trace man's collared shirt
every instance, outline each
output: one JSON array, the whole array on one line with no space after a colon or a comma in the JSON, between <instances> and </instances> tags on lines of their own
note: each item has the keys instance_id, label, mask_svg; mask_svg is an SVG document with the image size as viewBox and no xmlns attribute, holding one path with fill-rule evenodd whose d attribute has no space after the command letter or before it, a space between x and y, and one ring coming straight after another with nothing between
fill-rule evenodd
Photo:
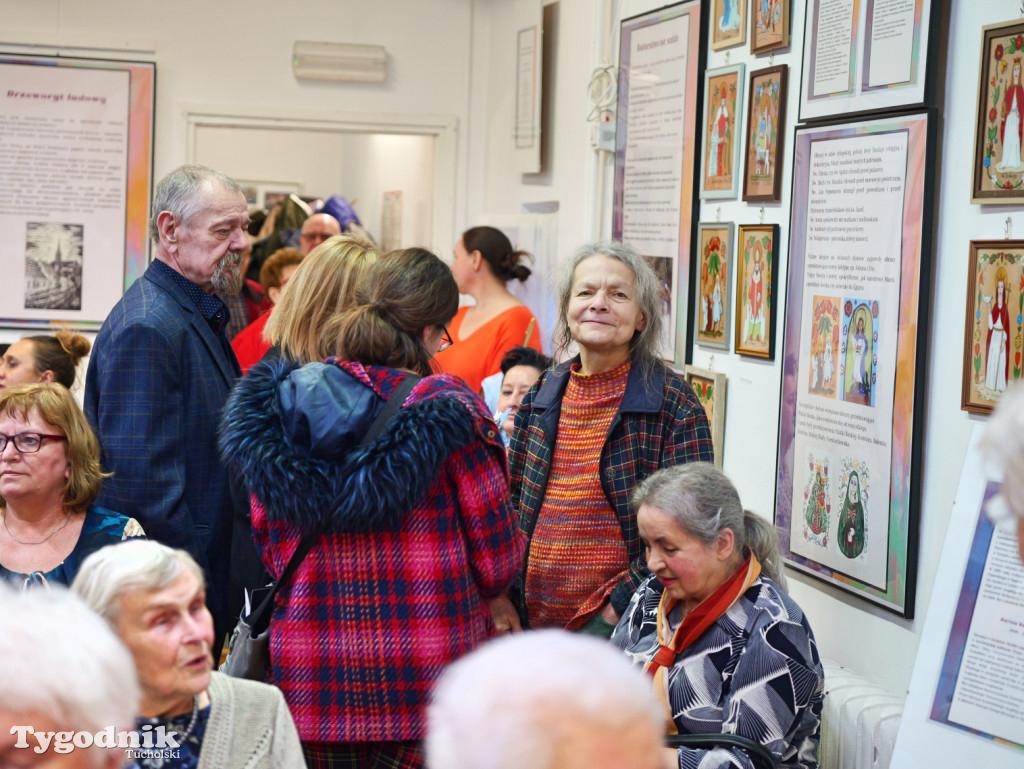
<instances>
[{"instance_id":1,"label":"man's collared shirt","mask_svg":"<svg viewBox=\"0 0 1024 769\"><path fill-rule=\"evenodd\" d=\"M205 291L163 261L155 259L153 263L156 269L160 270L172 278L175 282L195 304L200 313L217 335L223 335L230 320L230 312L224 302L218 297Z\"/></svg>"}]
</instances>

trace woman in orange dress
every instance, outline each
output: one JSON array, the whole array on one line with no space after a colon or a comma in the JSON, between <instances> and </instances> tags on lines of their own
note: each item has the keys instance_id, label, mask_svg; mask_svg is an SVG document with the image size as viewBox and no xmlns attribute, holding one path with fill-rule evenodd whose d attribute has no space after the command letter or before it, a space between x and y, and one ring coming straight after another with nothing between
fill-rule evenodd
<instances>
[{"instance_id":1,"label":"woman in orange dress","mask_svg":"<svg viewBox=\"0 0 1024 769\"><path fill-rule=\"evenodd\" d=\"M500 230L490 227L475 227L466 231L455 245L452 271L460 292L472 296L476 304L460 308L448 329L454 344L434 357L440 371L458 375L476 392L480 392L483 379L500 371L501 360L507 351L521 344L542 351L539 329L533 313L508 291L506 284L513 279L524 281L530 276L530 269L520 262L527 253L514 250L509 240Z\"/></svg>"}]
</instances>

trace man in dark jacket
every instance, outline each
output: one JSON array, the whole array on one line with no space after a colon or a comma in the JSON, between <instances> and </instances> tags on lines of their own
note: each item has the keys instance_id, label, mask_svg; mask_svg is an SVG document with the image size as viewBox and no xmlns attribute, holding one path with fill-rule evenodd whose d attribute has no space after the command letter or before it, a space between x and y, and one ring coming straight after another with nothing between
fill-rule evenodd
<instances>
[{"instance_id":1,"label":"man in dark jacket","mask_svg":"<svg viewBox=\"0 0 1024 769\"><path fill-rule=\"evenodd\" d=\"M222 408L241 370L224 333L230 312L214 292L237 293L242 281L241 264L248 216L245 198L238 184L217 171L198 165L184 165L169 174L157 185L149 228L156 258L111 311L97 337L90 362L85 391L85 411L101 442L103 469L114 474L104 482L98 504L139 520L150 538L188 551L206 570L209 580L207 600L221 634L227 629L230 613L226 605L232 514L228 475L218 455L216 430Z\"/></svg>"}]
</instances>

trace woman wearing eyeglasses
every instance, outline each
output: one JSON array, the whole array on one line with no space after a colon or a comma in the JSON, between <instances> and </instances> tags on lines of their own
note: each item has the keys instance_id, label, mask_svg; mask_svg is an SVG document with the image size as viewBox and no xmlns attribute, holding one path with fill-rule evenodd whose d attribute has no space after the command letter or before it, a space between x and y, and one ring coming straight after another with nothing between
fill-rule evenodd
<instances>
[{"instance_id":1,"label":"woman wearing eyeglasses","mask_svg":"<svg viewBox=\"0 0 1024 769\"><path fill-rule=\"evenodd\" d=\"M137 521L94 505L102 480L97 439L68 389L56 383L23 385L0 390L0 577L21 586L57 584L70 585L82 560L100 547L131 537L144 536Z\"/></svg>"}]
</instances>

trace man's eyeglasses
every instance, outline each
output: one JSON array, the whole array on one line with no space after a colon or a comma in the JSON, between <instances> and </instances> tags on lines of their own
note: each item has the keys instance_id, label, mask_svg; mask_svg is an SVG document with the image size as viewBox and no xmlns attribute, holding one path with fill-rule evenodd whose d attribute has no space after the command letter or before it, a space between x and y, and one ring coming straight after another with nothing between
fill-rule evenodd
<instances>
[{"instance_id":1,"label":"man's eyeglasses","mask_svg":"<svg viewBox=\"0 0 1024 769\"><path fill-rule=\"evenodd\" d=\"M314 241L321 243L333 237L329 232L311 232L309 233L300 233L300 238L310 242Z\"/></svg>"},{"instance_id":2,"label":"man's eyeglasses","mask_svg":"<svg viewBox=\"0 0 1024 769\"><path fill-rule=\"evenodd\" d=\"M43 434L32 432L25 432L14 435L8 435L0 434L0 454L5 450L9 442L13 443L16 450L21 453L35 453L39 451L44 439L49 439L61 441L67 441L67 437L62 435Z\"/></svg>"},{"instance_id":3,"label":"man's eyeglasses","mask_svg":"<svg viewBox=\"0 0 1024 769\"><path fill-rule=\"evenodd\" d=\"M453 341L446 326L442 325L443 336L437 351L440 352L445 350L452 346Z\"/></svg>"}]
</instances>

